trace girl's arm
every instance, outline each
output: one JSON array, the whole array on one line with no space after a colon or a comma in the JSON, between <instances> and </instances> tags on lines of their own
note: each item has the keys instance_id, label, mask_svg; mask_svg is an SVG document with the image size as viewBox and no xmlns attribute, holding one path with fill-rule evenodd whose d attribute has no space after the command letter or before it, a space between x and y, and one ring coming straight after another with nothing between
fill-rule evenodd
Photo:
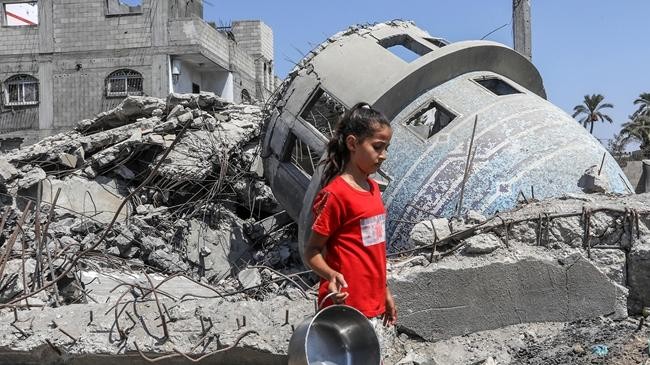
<instances>
[{"instance_id":1,"label":"girl's arm","mask_svg":"<svg viewBox=\"0 0 650 365\"><path fill-rule=\"evenodd\" d=\"M335 303L341 303L348 297L349 293L345 292L341 292L341 288L347 288L347 284L342 274L334 270L328 265L323 256L322 252L327 242L328 237L312 231L305 250L305 257L310 268L321 277L329 282L328 288L329 292L334 292L339 293L332 298Z\"/></svg>"},{"instance_id":2,"label":"girl's arm","mask_svg":"<svg viewBox=\"0 0 650 365\"><path fill-rule=\"evenodd\" d=\"M385 312L383 316L383 321L384 325L395 325L397 321L397 308L393 297L391 292L387 286L386 288L386 296L385 303L386 307Z\"/></svg>"}]
</instances>

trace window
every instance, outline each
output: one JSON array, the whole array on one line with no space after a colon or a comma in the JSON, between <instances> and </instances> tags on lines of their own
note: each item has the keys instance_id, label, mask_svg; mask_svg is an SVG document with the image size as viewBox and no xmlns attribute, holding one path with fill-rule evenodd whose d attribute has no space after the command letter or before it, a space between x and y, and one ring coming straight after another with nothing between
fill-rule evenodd
<instances>
[{"instance_id":1,"label":"window","mask_svg":"<svg viewBox=\"0 0 650 365\"><path fill-rule=\"evenodd\" d=\"M9 26L38 26L38 5L36 1L31 2L5 3L4 6L4 25Z\"/></svg>"},{"instance_id":2,"label":"window","mask_svg":"<svg viewBox=\"0 0 650 365\"><path fill-rule=\"evenodd\" d=\"M192 93L195 94L199 94L200 92L200 85L196 84L197 83L192 83Z\"/></svg>"},{"instance_id":3,"label":"window","mask_svg":"<svg viewBox=\"0 0 650 365\"><path fill-rule=\"evenodd\" d=\"M405 124L409 129L424 139L428 139L440 131L455 119L457 116L447 110L435 101L433 101L425 108L414 114Z\"/></svg>"},{"instance_id":4,"label":"window","mask_svg":"<svg viewBox=\"0 0 650 365\"><path fill-rule=\"evenodd\" d=\"M4 87L3 89L5 97L5 105L10 106L33 105L38 104L39 96L39 87L38 80L32 76L28 75L16 75L11 77L4 82Z\"/></svg>"},{"instance_id":5,"label":"window","mask_svg":"<svg viewBox=\"0 0 650 365\"><path fill-rule=\"evenodd\" d=\"M109 75L106 80L106 95L109 97L119 97L131 95L143 95L143 79L141 74L135 71L127 69L122 69L114 72Z\"/></svg>"},{"instance_id":6,"label":"window","mask_svg":"<svg viewBox=\"0 0 650 365\"><path fill-rule=\"evenodd\" d=\"M379 41L379 44L406 62L411 62L420 57L432 51L433 50L418 42L405 33L385 38Z\"/></svg>"},{"instance_id":7,"label":"window","mask_svg":"<svg viewBox=\"0 0 650 365\"><path fill-rule=\"evenodd\" d=\"M498 96L514 94L522 93L516 89L512 86L499 78L485 76L474 80L482 86Z\"/></svg>"},{"instance_id":8,"label":"window","mask_svg":"<svg viewBox=\"0 0 650 365\"><path fill-rule=\"evenodd\" d=\"M142 13L142 0L106 0L106 15L110 16L119 15L136 15Z\"/></svg>"},{"instance_id":9,"label":"window","mask_svg":"<svg viewBox=\"0 0 650 365\"><path fill-rule=\"evenodd\" d=\"M322 89L318 88L315 92L314 95L307 104L300 116L304 120L312 125L328 139L332 136L337 123L341 116L345 111L345 107L339 102Z\"/></svg>"},{"instance_id":10,"label":"window","mask_svg":"<svg viewBox=\"0 0 650 365\"><path fill-rule=\"evenodd\" d=\"M301 170L311 177L313 175L320 160L321 155L316 151L293 134L294 144L291 154L291 162Z\"/></svg>"}]
</instances>

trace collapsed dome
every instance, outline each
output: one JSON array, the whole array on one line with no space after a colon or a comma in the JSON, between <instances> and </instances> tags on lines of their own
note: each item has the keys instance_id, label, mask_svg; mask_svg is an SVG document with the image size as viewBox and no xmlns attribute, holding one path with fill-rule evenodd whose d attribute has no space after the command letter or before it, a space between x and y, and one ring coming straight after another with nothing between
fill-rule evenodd
<instances>
[{"instance_id":1,"label":"collapsed dome","mask_svg":"<svg viewBox=\"0 0 650 365\"><path fill-rule=\"evenodd\" d=\"M302 242L307 237L312 220L311 203L320 183L320 169L318 164L341 112L363 100L381 111L390 119L394 134L388 159L374 178L380 182L388 211L387 228L389 252L409 247L409 231L416 222L436 216L449 217L472 210L488 215L515 207L520 193L542 199L583 192L579 182L587 169L604 161L599 177L607 182L609 193L629 193L629 184L616 162L599 142L566 113L548 101L539 72L526 58L504 45L489 41L468 41L453 43L431 36L410 22L394 21L372 25L354 27L333 36L313 50L289 75L270 104L263 143L265 174L277 198L299 225Z\"/></svg>"}]
</instances>

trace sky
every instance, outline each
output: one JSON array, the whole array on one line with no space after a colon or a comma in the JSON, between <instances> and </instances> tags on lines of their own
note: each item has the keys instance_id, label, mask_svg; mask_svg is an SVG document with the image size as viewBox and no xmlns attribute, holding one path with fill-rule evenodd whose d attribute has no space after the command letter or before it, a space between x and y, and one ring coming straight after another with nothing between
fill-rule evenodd
<instances>
[{"instance_id":1,"label":"sky","mask_svg":"<svg viewBox=\"0 0 650 365\"><path fill-rule=\"evenodd\" d=\"M532 34L532 61L542 76L549 101L571 114L574 106L581 103L585 94L599 93L605 96L605 101L614 104L614 108L605 110L613 119L613 123L596 124L593 134L604 142L620 131L620 126L635 109L633 102L642 92L650 92L650 28L648 24L650 0L531 0ZM512 47L512 0L404 0L400 1L376 0L331 0L327 1L269 0L204 0L204 19L226 26L234 20L261 20L272 28L274 35L275 57L275 73L283 79L303 55L333 34L353 24L380 22L395 19L410 20L433 36L443 38L451 42L479 39L505 24L509 24L485 38Z\"/></svg>"}]
</instances>

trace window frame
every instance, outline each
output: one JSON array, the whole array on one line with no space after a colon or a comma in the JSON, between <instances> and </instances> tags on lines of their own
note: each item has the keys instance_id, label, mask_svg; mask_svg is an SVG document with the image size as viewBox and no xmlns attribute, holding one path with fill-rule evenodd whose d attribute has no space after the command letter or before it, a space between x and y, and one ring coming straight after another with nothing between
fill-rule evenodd
<instances>
[{"instance_id":1,"label":"window frame","mask_svg":"<svg viewBox=\"0 0 650 365\"><path fill-rule=\"evenodd\" d=\"M421 42L409 34L405 33L395 34L381 39L376 42L387 51L406 63L411 63L430 53L435 50L428 46L428 45ZM411 59L397 50L398 45L410 52L409 56L417 56Z\"/></svg>"},{"instance_id":2,"label":"window frame","mask_svg":"<svg viewBox=\"0 0 650 365\"><path fill-rule=\"evenodd\" d=\"M423 141L427 141L434 137L460 117L462 116L437 98L431 98L414 112L407 116L400 124L404 127L411 133ZM430 128L426 138L421 133L416 127L421 127L408 123L418 118L434 108L444 114L451 117L448 123L443 126L437 131L431 135L432 130L435 125L435 119Z\"/></svg>"},{"instance_id":3,"label":"window frame","mask_svg":"<svg viewBox=\"0 0 650 365\"><path fill-rule=\"evenodd\" d=\"M39 7L38 1L12 0L4 0L0 2L0 23L3 28L15 28L19 29L22 28L26 28L31 29L39 27L40 17L38 11L38 5ZM36 3L37 15L37 20L36 24L18 25L10 25L8 24L6 8L7 5L20 4L28 4L30 3Z\"/></svg>"},{"instance_id":4,"label":"window frame","mask_svg":"<svg viewBox=\"0 0 650 365\"><path fill-rule=\"evenodd\" d=\"M144 78L140 72L130 69L119 69L110 73L105 80L105 94L107 98L134 96L140 96L144 95ZM112 91L113 81L124 81L124 91ZM140 80L139 85L140 89L135 91L129 91L129 80Z\"/></svg>"},{"instance_id":5,"label":"window frame","mask_svg":"<svg viewBox=\"0 0 650 365\"><path fill-rule=\"evenodd\" d=\"M144 0L142 0L140 6L131 6L124 4L123 5L129 8L129 12L111 12L109 4L109 0L104 0L104 6L105 12L104 10L105 17L115 17L124 16L143 15ZM137 11L130 11L134 9ZM115 0L118 1L120 0Z\"/></svg>"},{"instance_id":6,"label":"window frame","mask_svg":"<svg viewBox=\"0 0 650 365\"><path fill-rule=\"evenodd\" d=\"M18 74L10 77L4 81L2 86L3 96L3 104L6 106L27 106L38 105L40 97L39 82L37 78L31 75L25 74ZM34 100L25 100L25 85L35 85L33 92L34 96ZM11 99L10 86L17 86L17 100L12 101Z\"/></svg>"},{"instance_id":7,"label":"window frame","mask_svg":"<svg viewBox=\"0 0 650 365\"><path fill-rule=\"evenodd\" d=\"M487 92L491 95L498 97L510 96L511 95L526 94L518 88L512 85L512 84L501 77L496 75L478 75L480 76L470 78L471 81ZM515 92L511 93L499 94L494 91L481 83L480 81L486 81L488 80L495 80L499 81L503 83L514 90Z\"/></svg>"}]
</instances>

